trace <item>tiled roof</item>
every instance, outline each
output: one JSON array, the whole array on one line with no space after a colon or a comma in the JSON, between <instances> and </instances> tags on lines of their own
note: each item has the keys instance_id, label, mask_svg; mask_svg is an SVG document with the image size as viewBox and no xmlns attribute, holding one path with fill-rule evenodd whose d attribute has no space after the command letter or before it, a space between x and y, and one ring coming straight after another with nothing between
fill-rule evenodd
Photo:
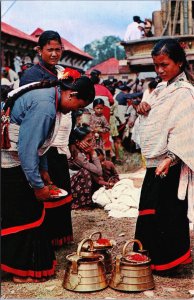
<instances>
[{"instance_id":1,"label":"tiled roof","mask_svg":"<svg viewBox=\"0 0 194 300\"><path fill-rule=\"evenodd\" d=\"M89 75L93 69L97 69L97 70L101 71L102 74L107 74L105 75L112 74L119 74L119 61L115 58L111 58L107 60L94 66L86 71L86 74Z\"/></svg>"},{"instance_id":2,"label":"tiled roof","mask_svg":"<svg viewBox=\"0 0 194 300\"><path fill-rule=\"evenodd\" d=\"M38 28L30 35L27 34L17 29L12 26L7 24L8 23L1 22L1 32L8 34L8 35L17 37L21 39L23 39L37 43L38 37L44 30L40 28ZM92 60L94 58L87 53L81 50L63 38L61 38L64 48L65 51L70 51L74 53L78 54L88 59L88 60Z\"/></svg>"},{"instance_id":3,"label":"tiled roof","mask_svg":"<svg viewBox=\"0 0 194 300\"><path fill-rule=\"evenodd\" d=\"M36 38L21 31L3 22L1 22L1 32L2 32L9 35L17 37L21 39L22 39L34 42L36 43L37 42L37 38Z\"/></svg>"}]
</instances>

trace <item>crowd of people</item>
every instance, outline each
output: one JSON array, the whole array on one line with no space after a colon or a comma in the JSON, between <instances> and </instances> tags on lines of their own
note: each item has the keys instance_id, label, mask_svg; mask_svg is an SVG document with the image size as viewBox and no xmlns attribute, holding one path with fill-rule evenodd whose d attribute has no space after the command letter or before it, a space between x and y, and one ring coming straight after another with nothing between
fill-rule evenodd
<instances>
[{"instance_id":1,"label":"crowd of people","mask_svg":"<svg viewBox=\"0 0 194 300\"><path fill-rule=\"evenodd\" d=\"M19 88L15 89L12 87L4 91L2 110L2 170L2 236L1 267L3 271L12 274L14 283L39 282L47 280L55 274L55 249L73 242L73 232L71 214L72 209L92 207L92 195L101 185L110 188L110 179L113 184L120 179L115 167L115 163L122 163L122 152L125 142L131 152L140 151L146 162L146 173L141 193L140 203L135 235L149 252L153 270L160 273L175 269L178 265L191 262L191 256L189 234L189 220L193 221L194 207L194 152L194 124L193 120L194 108L194 99L193 78L189 72L185 53L177 41L170 39L164 39L157 43L152 51L152 57L158 77L152 79L146 87L144 79L125 82L114 80L100 81L100 70L93 70L90 76L81 75L77 70L58 65L62 52L62 42L59 34L54 31L44 31L39 38L37 49L40 59L38 63L25 70L19 81Z\"/></svg>"}]
</instances>

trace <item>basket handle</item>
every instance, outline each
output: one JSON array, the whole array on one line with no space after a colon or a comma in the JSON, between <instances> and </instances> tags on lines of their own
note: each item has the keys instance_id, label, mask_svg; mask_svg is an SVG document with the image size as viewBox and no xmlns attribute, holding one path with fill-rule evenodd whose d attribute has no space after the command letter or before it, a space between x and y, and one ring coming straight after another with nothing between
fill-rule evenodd
<instances>
[{"instance_id":1,"label":"basket handle","mask_svg":"<svg viewBox=\"0 0 194 300\"><path fill-rule=\"evenodd\" d=\"M139 246L139 250L141 250L142 252L143 248L142 243L138 240L136 239L132 239L134 240L130 240L126 242L123 248L123 256L127 255L126 254L126 250L127 246L131 243L135 243L136 242Z\"/></svg>"},{"instance_id":2,"label":"basket handle","mask_svg":"<svg viewBox=\"0 0 194 300\"><path fill-rule=\"evenodd\" d=\"M98 232L93 232L89 237L91 240L93 236L97 234L98 234L100 239L102 236L101 232L97 231Z\"/></svg>"},{"instance_id":3,"label":"basket handle","mask_svg":"<svg viewBox=\"0 0 194 300\"><path fill-rule=\"evenodd\" d=\"M89 242L90 246L90 250L93 251L94 251L94 249L93 242L91 238L86 238L82 240L79 244L77 250L77 255L80 256L80 254L82 247L84 244L84 243Z\"/></svg>"}]
</instances>

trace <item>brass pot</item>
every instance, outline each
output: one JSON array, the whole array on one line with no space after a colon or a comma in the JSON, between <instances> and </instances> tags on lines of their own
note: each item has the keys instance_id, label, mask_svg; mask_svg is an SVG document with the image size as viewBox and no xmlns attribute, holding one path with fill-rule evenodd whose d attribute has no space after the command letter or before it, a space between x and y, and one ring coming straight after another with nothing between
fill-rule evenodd
<instances>
[{"instance_id":1,"label":"brass pot","mask_svg":"<svg viewBox=\"0 0 194 300\"><path fill-rule=\"evenodd\" d=\"M94 232L88 237L92 239L95 235L98 235L98 239L95 240L94 240L93 244L94 248L96 251L96 253L102 254L104 257L105 269L107 274L110 274L112 271L112 265L113 267L112 259L112 255L111 251L113 247L113 242L115 241L109 240L110 244L109 246L105 245L99 245L97 242L97 240L103 237L101 232Z\"/></svg>"},{"instance_id":2,"label":"brass pot","mask_svg":"<svg viewBox=\"0 0 194 300\"><path fill-rule=\"evenodd\" d=\"M68 290L79 292L89 292L101 290L108 286L105 269L104 262L104 256L97 253L96 254L93 245L93 241L90 239L85 239L78 245L77 252L66 256L68 263L65 273L63 283L63 287ZM88 252L81 251L84 243L89 242L90 247L90 251Z\"/></svg>"},{"instance_id":3,"label":"brass pot","mask_svg":"<svg viewBox=\"0 0 194 300\"><path fill-rule=\"evenodd\" d=\"M127 259L130 255L142 253L144 252L142 245L140 241L135 239L136 240L130 240L126 242L123 248L123 255L117 255L115 264L114 268L109 285L111 288L122 291L131 292L138 292L148 290L154 288L154 282L152 273L150 265L150 261L151 261L149 257L147 257L146 261L134 261ZM139 247L139 253L131 252L126 255L126 249L129 244L134 242L138 243Z\"/></svg>"}]
</instances>

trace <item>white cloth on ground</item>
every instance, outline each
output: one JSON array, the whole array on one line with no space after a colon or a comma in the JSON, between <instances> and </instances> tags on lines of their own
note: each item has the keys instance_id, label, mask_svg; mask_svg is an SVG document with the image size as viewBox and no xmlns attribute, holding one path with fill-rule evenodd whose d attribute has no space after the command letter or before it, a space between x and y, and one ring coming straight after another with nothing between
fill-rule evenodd
<instances>
[{"instance_id":1,"label":"white cloth on ground","mask_svg":"<svg viewBox=\"0 0 194 300\"><path fill-rule=\"evenodd\" d=\"M105 187L102 187L93 194L92 199L93 202L98 204L108 211L108 215L114 217L118 218L123 217L137 217L138 213L138 210L140 195L141 188L135 188L133 184L133 181L129 179L121 179L114 185L112 189L105 189Z\"/></svg>"}]
</instances>

